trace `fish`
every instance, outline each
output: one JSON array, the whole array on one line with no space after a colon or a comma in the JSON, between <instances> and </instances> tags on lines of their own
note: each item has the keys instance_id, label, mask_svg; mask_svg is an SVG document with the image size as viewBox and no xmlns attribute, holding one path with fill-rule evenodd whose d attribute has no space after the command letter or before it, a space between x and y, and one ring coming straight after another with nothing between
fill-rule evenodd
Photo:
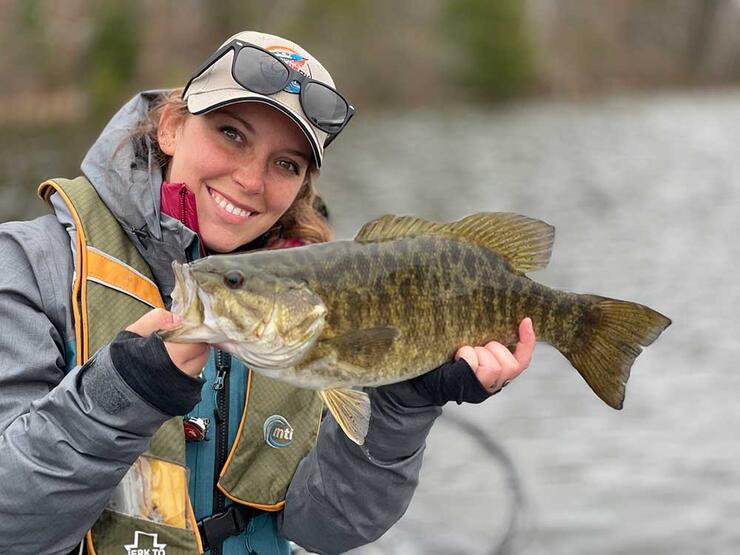
<instances>
[{"instance_id":1,"label":"fish","mask_svg":"<svg viewBox=\"0 0 740 555\"><path fill-rule=\"evenodd\" d=\"M513 213L484 211L451 223L439 223L412 216L387 215L366 223L352 240L238 254L216 254L185 264L173 263L176 284L172 294L172 312L183 317L180 326L163 334L163 340L177 342L201 341L214 344L245 362L254 372L301 387L315 389L346 435L361 446L367 433L371 406L368 395L357 387L376 387L414 378L452 360L459 347L497 341L512 348L518 342L518 324L524 317L531 317L538 341L549 343L565 356L599 398L614 409L622 409L631 367L644 346L650 345L671 323L670 319L645 305L591 294L582 294L551 288L529 278L525 273L546 267L551 257L555 228L544 221Z\"/></svg>"}]
</instances>

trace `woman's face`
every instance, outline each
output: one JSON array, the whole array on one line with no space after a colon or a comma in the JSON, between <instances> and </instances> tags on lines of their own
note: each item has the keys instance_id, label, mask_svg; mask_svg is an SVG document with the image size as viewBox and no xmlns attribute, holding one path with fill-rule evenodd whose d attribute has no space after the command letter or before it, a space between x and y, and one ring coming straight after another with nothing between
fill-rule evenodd
<instances>
[{"instance_id":1,"label":"woman's face","mask_svg":"<svg viewBox=\"0 0 740 555\"><path fill-rule=\"evenodd\" d=\"M201 238L209 249L218 252L229 252L254 239L272 227L292 203L305 179L311 159L310 146L305 136L292 120L277 110L265 104L252 102L234 104L200 116L187 115L184 119L171 110L165 110L160 121L158 137L162 151L172 157L166 173L166 180L175 183L184 183L195 196Z\"/></svg>"}]
</instances>

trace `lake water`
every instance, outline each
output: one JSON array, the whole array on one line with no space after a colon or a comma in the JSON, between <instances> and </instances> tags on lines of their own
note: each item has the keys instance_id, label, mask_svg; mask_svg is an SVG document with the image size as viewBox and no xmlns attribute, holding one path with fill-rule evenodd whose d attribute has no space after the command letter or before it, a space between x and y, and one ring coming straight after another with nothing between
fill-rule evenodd
<instances>
[{"instance_id":1,"label":"lake water","mask_svg":"<svg viewBox=\"0 0 740 555\"><path fill-rule=\"evenodd\" d=\"M518 507L514 540L507 552L534 554L716 554L740 552L740 403L740 347L737 318L740 300L740 90L625 97L576 103L528 102L493 110L358 114L342 138L329 148L320 185L340 238L349 238L367 220L386 213L411 214L447 222L481 210L520 212L549 222L558 229L551 264L530 277L553 287L631 300L649 305L670 317L674 324L636 360L622 412L605 407L556 349L539 343L531 367L504 392L479 406L449 406L430 436L419 489L406 516L376 544L356 551L365 554L485 554L494 552L509 528L513 505ZM75 174L75 161L91 137L80 131L57 131L44 138L26 130L0 136L1 218L27 217L43 210L28 194L43 177ZM497 444L514 462L515 480L491 451ZM62 135L67 151L57 148Z\"/></svg>"}]
</instances>

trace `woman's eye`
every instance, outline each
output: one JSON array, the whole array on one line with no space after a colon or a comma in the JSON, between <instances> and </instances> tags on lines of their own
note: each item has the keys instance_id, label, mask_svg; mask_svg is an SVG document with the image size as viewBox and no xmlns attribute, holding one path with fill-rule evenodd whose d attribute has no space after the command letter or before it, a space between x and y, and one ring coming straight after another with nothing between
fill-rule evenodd
<instances>
[{"instance_id":1,"label":"woman's eye","mask_svg":"<svg viewBox=\"0 0 740 555\"><path fill-rule=\"evenodd\" d=\"M226 126L220 129L221 133L231 140L238 141L242 139L241 135L235 128Z\"/></svg>"},{"instance_id":2,"label":"woman's eye","mask_svg":"<svg viewBox=\"0 0 740 555\"><path fill-rule=\"evenodd\" d=\"M280 167L298 176L300 172L298 165L293 162L286 160L281 160L277 162Z\"/></svg>"}]
</instances>

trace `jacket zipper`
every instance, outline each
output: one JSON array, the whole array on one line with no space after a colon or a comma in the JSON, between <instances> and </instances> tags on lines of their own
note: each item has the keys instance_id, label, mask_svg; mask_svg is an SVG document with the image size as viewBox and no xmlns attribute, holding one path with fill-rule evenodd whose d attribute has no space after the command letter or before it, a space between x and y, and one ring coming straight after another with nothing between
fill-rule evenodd
<instances>
[{"instance_id":1,"label":"jacket zipper","mask_svg":"<svg viewBox=\"0 0 740 555\"><path fill-rule=\"evenodd\" d=\"M215 406L214 415L216 423L216 437L214 469L214 478L213 514L224 511L226 497L217 487L219 477L227 458L228 448L229 414L229 373L231 365L231 355L217 348L216 355L216 376L213 386L215 393ZM221 553L221 545L211 547L212 553L217 554Z\"/></svg>"},{"instance_id":2,"label":"jacket zipper","mask_svg":"<svg viewBox=\"0 0 740 555\"><path fill-rule=\"evenodd\" d=\"M179 192L181 204L180 203L181 209L181 215L180 220L183 225L186 225L186 196L187 192L185 187L183 186Z\"/></svg>"},{"instance_id":3,"label":"jacket zipper","mask_svg":"<svg viewBox=\"0 0 740 555\"><path fill-rule=\"evenodd\" d=\"M180 201L180 222L186 227L188 227L187 222L187 207L186 198L188 191L184 185L179 191ZM207 254L201 239L199 232L196 232L198 245L199 254L202 257ZM188 263L193 259L188 249L187 254Z\"/></svg>"}]
</instances>

